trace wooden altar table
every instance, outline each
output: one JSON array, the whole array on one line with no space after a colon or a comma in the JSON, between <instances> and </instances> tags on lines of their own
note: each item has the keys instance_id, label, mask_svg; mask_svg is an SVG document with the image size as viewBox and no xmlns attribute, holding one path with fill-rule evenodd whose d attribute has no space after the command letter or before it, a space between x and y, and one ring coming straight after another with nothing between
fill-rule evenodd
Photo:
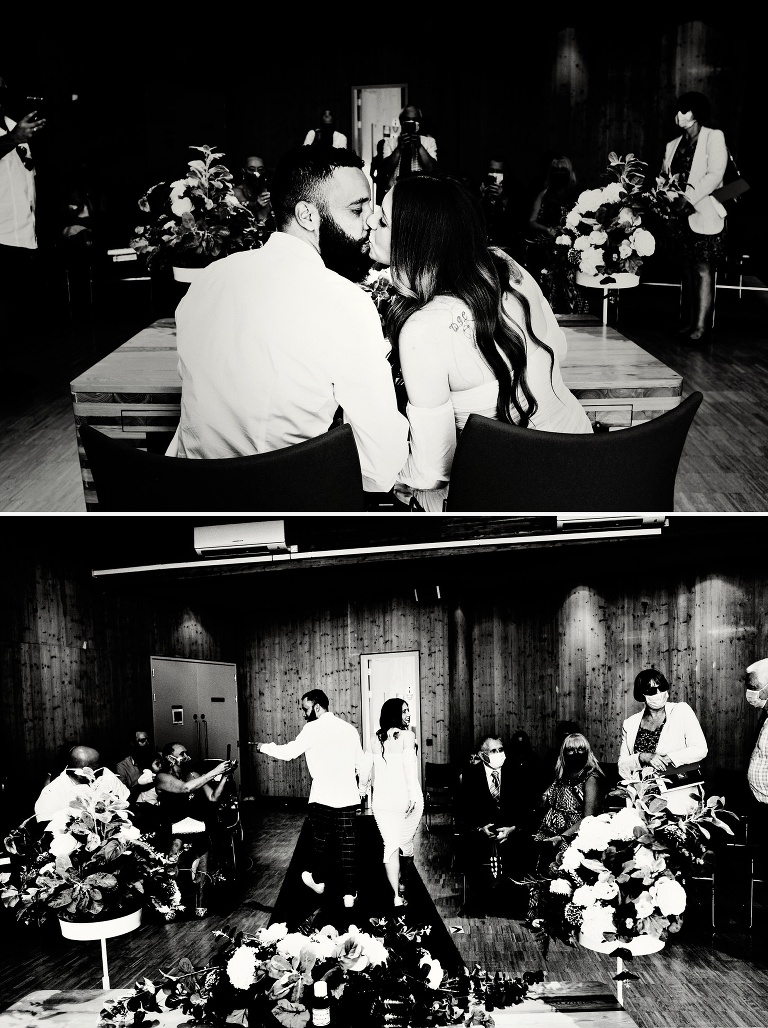
<instances>
[{"instance_id":1,"label":"wooden altar table","mask_svg":"<svg viewBox=\"0 0 768 1028\"><path fill-rule=\"evenodd\" d=\"M72 381L70 387L76 424L87 423L110 435L126 439L140 447L163 453L179 421L181 385L177 370L175 319L167 318L155 321ZM682 397L682 377L613 328L601 325L593 316L578 316L562 320L569 347L561 368L565 383L582 404L593 422L609 430L640 424L679 404ZM86 506L87 510L98 510L98 502L82 447L78 446Z\"/></svg>"}]
</instances>

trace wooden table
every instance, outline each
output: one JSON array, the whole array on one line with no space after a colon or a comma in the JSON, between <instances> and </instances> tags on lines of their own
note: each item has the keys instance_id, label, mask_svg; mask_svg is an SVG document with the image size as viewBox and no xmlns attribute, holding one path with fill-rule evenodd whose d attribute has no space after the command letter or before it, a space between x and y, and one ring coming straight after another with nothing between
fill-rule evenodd
<instances>
[{"instance_id":1,"label":"wooden table","mask_svg":"<svg viewBox=\"0 0 768 1028\"><path fill-rule=\"evenodd\" d=\"M539 987L542 999L528 1000L514 1007L492 1012L497 1028L638 1028L632 1018L617 1002L609 986L599 982L547 982ZM32 992L0 1014L0 1028L28 1028L49 1023L59 1028L95 1028L99 1021L99 1014L106 1001L130 994L130 989L117 990L40 990ZM189 1018L178 1011L149 1015L160 1022L160 1028L176 1028L179 1022Z\"/></svg>"},{"instance_id":2,"label":"wooden table","mask_svg":"<svg viewBox=\"0 0 768 1028\"><path fill-rule=\"evenodd\" d=\"M175 319L158 319L70 383L76 424L89 423L107 434L132 441L137 446L160 453L164 452L179 421L181 385L177 370ZM561 318L569 349L561 366L564 382L583 405L593 423L609 429L630 427L648 420L679 404L682 396L682 377L612 327L601 325L595 316L572 315ZM82 446L78 445L86 507L90 511L99 507Z\"/></svg>"}]
</instances>

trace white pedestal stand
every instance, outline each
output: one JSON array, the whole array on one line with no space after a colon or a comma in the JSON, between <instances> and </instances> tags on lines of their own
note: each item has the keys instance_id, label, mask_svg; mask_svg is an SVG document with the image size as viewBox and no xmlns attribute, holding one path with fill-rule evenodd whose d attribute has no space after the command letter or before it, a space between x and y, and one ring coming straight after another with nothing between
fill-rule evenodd
<instances>
[{"instance_id":1,"label":"white pedestal stand","mask_svg":"<svg viewBox=\"0 0 768 1028\"><path fill-rule=\"evenodd\" d=\"M66 938L78 941L89 941L99 939L101 944L102 970L102 988L106 990L111 989L107 957L106 939L125 934L138 928L141 924L142 910L140 909L127 915L102 921L76 922L59 920L62 935Z\"/></svg>"},{"instance_id":2,"label":"white pedestal stand","mask_svg":"<svg viewBox=\"0 0 768 1028\"><path fill-rule=\"evenodd\" d=\"M577 285L588 288L597 288L603 290L602 321L604 325L608 325L608 314L609 290L616 290L635 287L639 284L639 276L631 273L617 273L611 276L616 281L603 285L601 281L606 275L594 276L577 270L575 277L575 281Z\"/></svg>"}]
</instances>

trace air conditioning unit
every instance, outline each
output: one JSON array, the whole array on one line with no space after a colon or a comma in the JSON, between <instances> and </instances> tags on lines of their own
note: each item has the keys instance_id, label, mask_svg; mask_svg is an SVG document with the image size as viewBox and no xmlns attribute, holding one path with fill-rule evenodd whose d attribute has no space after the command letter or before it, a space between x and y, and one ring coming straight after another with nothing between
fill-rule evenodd
<instances>
[{"instance_id":1,"label":"air conditioning unit","mask_svg":"<svg viewBox=\"0 0 768 1028\"><path fill-rule=\"evenodd\" d=\"M260 555L296 552L297 547L287 545L285 539L285 524L283 520L275 520L194 527L194 549L198 555L209 557L229 555L234 553Z\"/></svg>"}]
</instances>

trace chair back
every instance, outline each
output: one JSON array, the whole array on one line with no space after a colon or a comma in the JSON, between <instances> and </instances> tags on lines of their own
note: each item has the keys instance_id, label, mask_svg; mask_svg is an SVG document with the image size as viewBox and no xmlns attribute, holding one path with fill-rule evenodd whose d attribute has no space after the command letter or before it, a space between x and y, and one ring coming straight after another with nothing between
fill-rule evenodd
<instances>
[{"instance_id":1,"label":"chair back","mask_svg":"<svg viewBox=\"0 0 768 1028\"><path fill-rule=\"evenodd\" d=\"M319 437L270 452L229 458L189 459L150 453L120 439L113 438L86 424L80 424L78 430L92 478L100 511L112 512L225 511L237 512L340 511L362 511L366 509L359 456L351 427L346 425L333 429Z\"/></svg>"},{"instance_id":2,"label":"chair back","mask_svg":"<svg viewBox=\"0 0 768 1028\"><path fill-rule=\"evenodd\" d=\"M446 510L453 512L496 511L552 512L574 510L587 512L610 511L674 510L675 481L681 456L692 421L703 399L702 392L694 392L675 407L641 425L606 433L568 434L531 430L472 413L458 441L452 469Z\"/></svg>"}]
</instances>

